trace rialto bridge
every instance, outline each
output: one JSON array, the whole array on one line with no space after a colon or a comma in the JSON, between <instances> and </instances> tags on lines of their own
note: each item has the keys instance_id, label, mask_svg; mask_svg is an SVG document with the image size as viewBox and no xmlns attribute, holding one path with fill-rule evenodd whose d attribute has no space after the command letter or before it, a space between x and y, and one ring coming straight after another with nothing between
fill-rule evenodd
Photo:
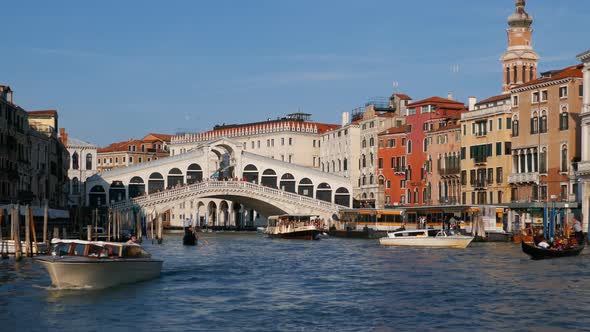
<instances>
[{"instance_id":1,"label":"rialto bridge","mask_svg":"<svg viewBox=\"0 0 590 332\"><path fill-rule=\"evenodd\" d=\"M265 217L278 214L308 214L319 215L327 221L342 208L351 206L351 184L349 179L309 168L244 151L242 146L227 138L223 138L200 145L194 149L182 154L98 174L88 179L86 185L87 202L92 206L108 206L118 210L142 209L145 215L165 215L172 225L179 226L185 221L191 219L198 224L214 226L253 226L264 222Z\"/></svg>"}]
</instances>

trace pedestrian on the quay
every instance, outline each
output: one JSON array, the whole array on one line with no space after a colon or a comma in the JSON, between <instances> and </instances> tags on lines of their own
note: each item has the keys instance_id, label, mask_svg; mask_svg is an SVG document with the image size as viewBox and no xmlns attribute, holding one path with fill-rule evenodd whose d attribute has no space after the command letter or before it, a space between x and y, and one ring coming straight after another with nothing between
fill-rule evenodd
<instances>
[{"instance_id":1,"label":"pedestrian on the quay","mask_svg":"<svg viewBox=\"0 0 590 332\"><path fill-rule=\"evenodd\" d=\"M573 219L573 223L572 228L573 228L575 237L578 243L579 244L583 243L584 239L584 237L581 223L574 215Z\"/></svg>"}]
</instances>

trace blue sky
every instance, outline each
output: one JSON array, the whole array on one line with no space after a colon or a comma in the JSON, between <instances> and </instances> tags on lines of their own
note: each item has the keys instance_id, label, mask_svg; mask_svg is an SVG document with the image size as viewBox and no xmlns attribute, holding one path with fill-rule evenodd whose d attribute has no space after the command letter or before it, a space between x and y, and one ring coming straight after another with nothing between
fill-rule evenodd
<instances>
[{"instance_id":1,"label":"blue sky","mask_svg":"<svg viewBox=\"0 0 590 332\"><path fill-rule=\"evenodd\" d=\"M416 100L434 95L445 96L450 91L463 102L471 95L483 98L498 94L501 88L500 56L506 48L506 17L514 11L514 0L424 0L420 1L374 0L352 1L342 0L145 1L12 1L2 5L3 41L0 56L2 67L0 83L10 85L15 92L15 102L28 110L58 109L61 127L66 127L70 135L102 146L114 141L138 138L149 132L205 131L217 124L259 121L298 111L312 113L315 121L338 123L342 112L361 106L372 97L390 95L394 90L408 94ZM527 9L534 17L534 46L541 57L540 70L562 67L576 63L575 55L589 49L587 22L590 17L590 7L582 0L528 0ZM458 64L459 72L451 70Z\"/></svg>"}]
</instances>

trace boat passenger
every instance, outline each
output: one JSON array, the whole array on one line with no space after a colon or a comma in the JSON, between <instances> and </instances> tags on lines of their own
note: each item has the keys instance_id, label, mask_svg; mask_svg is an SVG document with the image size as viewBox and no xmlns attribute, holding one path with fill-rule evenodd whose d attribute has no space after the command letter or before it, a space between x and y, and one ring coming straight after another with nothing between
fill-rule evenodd
<instances>
[{"instance_id":1,"label":"boat passenger","mask_svg":"<svg viewBox=\"0 0 590 332\"><path fill-rule=\"evenodd\" d=\"M537 234L533 238L535 245L538 245L540 242L545 241L545 236L544 238L543 230L539 230Z\"/></svg>"},{"instance_id":2,"label":"boat passenger","mask_svg":"<svg viewBox=\"0 0 590 332\"><path fill-rule=\"evenodd\" d=\"M136 235L132 234L130 239L125 243L129 245L132 244L137 244L137 239Z\"/></svg>"},{"instance_id":3,"label":"boat passenger","mask_svg":"<svg viewBox=\"0 0 590 332\"><path fill-rule=\"evenodd\" d=\"M575 237L578 243L583 243L584 239L584 237L581 224L579 220L574 216L573 219L573 223L572 227L575 233Z\"/></svg>"}]
</instances>

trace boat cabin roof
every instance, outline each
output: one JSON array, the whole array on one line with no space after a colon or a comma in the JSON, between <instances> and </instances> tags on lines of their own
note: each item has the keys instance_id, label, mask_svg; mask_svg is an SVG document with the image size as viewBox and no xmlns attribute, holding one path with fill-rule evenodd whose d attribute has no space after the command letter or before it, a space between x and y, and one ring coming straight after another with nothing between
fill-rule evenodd
<instances>
[{"instance_id":1,"label":"boat cabin roof","mask_svg":"<svg viewBox=\"0 0 590 332\"><path fill-rule=\"evenodd\" d=\"M103 246L107 245L123 247L130 246L140 246L137 244L130 244L118 242L95 241L91 241L72 239L57 239L55 238L51 240L52 245L53 244L62 243L71 243L82 244L87 245L85 244L90 244L103 247Z\"/></svg>"}]
</instances>

